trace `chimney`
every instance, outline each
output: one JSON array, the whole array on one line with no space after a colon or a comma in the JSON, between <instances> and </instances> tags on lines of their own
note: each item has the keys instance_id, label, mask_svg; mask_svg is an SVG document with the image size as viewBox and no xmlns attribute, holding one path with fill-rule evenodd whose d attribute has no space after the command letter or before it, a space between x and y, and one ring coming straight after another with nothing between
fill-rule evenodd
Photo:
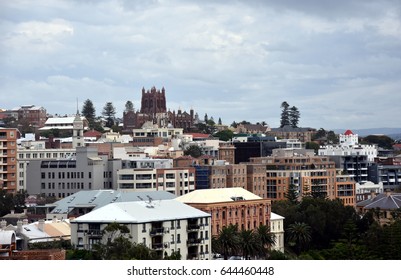
<instances>
[{"instance_id":1,"label":"chimney","mask_svg":"<svg viewBox=\"0 0 401 280\"><path fill-rule=\"evenodd\" d=\"M14 208L13 210L10 210L11 215L12 214L16 213L15 212Z\"/></svg>"},{"instance_id":2,"label":"chimney","mask_svg":"<svg viewBox=\"0 0 401 280\"><path fill-rule=\"evenodd\" d=\"M44 232L44 227L45 221L42 219L41 218L38 222L38 229L43 232Z\"/></svg>"},{"instance_id":3,"label":"chimney","mask_svg":"<svg viewBox=\"0 0 401 280\"><path fill-rule=\"evenodd\" d=\"M27 209L25 209L27 208L23 209L23 214L26 215L27 215Z\"/></svg>"},{"instance_id":4,"label":"chimney","mask_svg":"<svg viewBox=\"0 0 401 280\"><path fill-rule=\"evenodd\" d=\"M21 233L22 232L22 228L23 222L20 220L18 220L17 223L17 233Z\"/></svg>"},{"instance_id":5,"label":"chimney","mask_svg":"<svg viewBox=\"0 0 401 280\"><path fill-rule=\"evenodd\" d=\"M0 227L1 229L5 229L7 225L7 222L3 219L0 223Z\"/></svg>"},{"instance_id":6,"label":"chimney","mask_svg":"<svg viewBox=\"0 0 401 280\"><path fill-rule=\"evenodd\" d=\"M23 219L23 225L28 225L28 219Z\"/></svg>"},{"instance_id":7,"label":"chimney","mask_svg":"<svg viewBox=\"0 0 401 280\"><path fill-rule=\"evenodd\" d=\"M390 197L391 193L392 194L391 190L387 189L386 188L385 195L386 193L386 197Z\"/></svg>"}]
</instances>

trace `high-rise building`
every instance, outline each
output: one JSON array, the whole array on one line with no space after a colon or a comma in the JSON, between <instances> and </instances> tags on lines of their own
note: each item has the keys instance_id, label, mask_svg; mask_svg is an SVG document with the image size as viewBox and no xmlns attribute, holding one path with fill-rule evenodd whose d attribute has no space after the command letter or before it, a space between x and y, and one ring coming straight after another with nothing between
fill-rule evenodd
<instances>
[{"instance_id":1,"label":"high-rise building","mask_svg":"<svg viewBox=\"0 0 401 280\"><path fill-rule=\"evenodd\" d=\"M17 146L18 130L13 128L0 128L0 189L6 190L7 192L14 193L17 191Z\"/></svg>"}]
</instances>

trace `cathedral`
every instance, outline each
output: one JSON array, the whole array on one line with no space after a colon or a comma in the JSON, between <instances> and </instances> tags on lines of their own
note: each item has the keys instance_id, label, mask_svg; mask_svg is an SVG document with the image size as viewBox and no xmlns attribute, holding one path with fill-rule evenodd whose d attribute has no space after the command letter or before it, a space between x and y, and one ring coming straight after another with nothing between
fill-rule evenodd
<instances>
[{"instance_id":1,"label":"cathedral","mask_svg":"<svg viewBox=\"0 0 401 280\"><path fill-rule=\"evenodd\" d=\"M176 112L172 111L166 109L166 96L164 86L161 90L157 90L154 86L149 90L142 89L141 107L139 111L125 111L123 114L124 131L141 128L146 122L150 122L159 126L160 128L170 126L177 128L182 128L186 131L190 131L198 121L198 116L192 108L189 113L180 109Z\"/></svg>"}]
</instances>

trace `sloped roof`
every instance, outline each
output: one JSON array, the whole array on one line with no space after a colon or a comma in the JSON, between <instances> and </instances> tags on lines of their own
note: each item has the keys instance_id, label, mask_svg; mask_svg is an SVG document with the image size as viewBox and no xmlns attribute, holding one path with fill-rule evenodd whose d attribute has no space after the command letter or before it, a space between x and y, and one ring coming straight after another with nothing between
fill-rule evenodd
<instances>
[{"instance_id":1,"label":"sloped roof","mask_svg":"<svg viewBox=\"0 0 401 280\"><path fill-rule=\"evenodd\" d=\"M153 200L157 200L172 199L176 196L166 191L145 191L143 192L107 190L92 190L88 191L80 191L58 201L53 204L57 206L50 213L65 214L71 212L75 208L84 207L86 208L93 207L93 209L97 209L111 203L116 202L141 201L141 200L148 201L150 196Z\"/></svg>"},{"instance_id":2,"label":"sloped roof","mask_svg":"<svg viewBox=\"0 0 401 280\"><path fill-rule=\"evenodd\" d=\"M92 130L84 132L84 137L101 137L102 135L102 133L98 131L94 130Z\"/></svg>"},{"instance_id":3,"label":"sloped roof","mask_svg":"<svg viewBox=\"0 0 401 280\"><path fill-rule=\"evenodd\" d=\"M209 189L201 189L193 191L181 196L176 198L176 200L186 203L211 203L228 202L232 202L236 200L232 198L241 198L244 200L258 200L262 199L262 198L242 188L237 187L235 188L231 188Z\"/></svg>"},{"instance_id":4,"label":"sloped roof","mask_svg":"<svg viewBox=\"0 0 401 280\"><path fill-rule=\"evenodd\" d=\"M210 136L210 134L196 133L185 133L185 135L193 135L191 136L195 139L204 138L209 138Z\"/></svg>"},{"instance_id":5,"label":"sloped roof","mask_svg":"<svg viewBox=\"0 0 401 280\"><path fill-rule=\"evenodd\" d=\"M374 209L379 208L385 210L393 210L397 209L401 207L401 193L394 194L386 193L382 193L372 198L362 201L358 203L357 204L358 207L363 207L366 209Z\"/></svg>"},{"instance_id":6,"label":"sloped roof","mask_svg":"<svg viewBox=\"0 0 401 280\"><path fill-rule=\"evenodd\" d=\"M277 214L273 212L271 212L271 216L270 219L271 221L276 220L280 220L285 219L284 217Z\"/></svg>"},{"instance_id":7,"label":"sloped roof","mask_svg":"<svg viewBox=\"0 0 401 280\"><path fill-rule=\"evenodd\" d=\"M113 222L126 223L130 223L134 224L169 220L180 219L184 219L204 217L210 217L210 214L197 209L175 200L159 200L157 201L146 201L124 202L112 203L77 218L70 222L74 223L79 222L85 223L86 222L109 223Z\"/></svg>"},{"instance_id":8,"label":"sloped roof","mask_svg":"<svg viewBox=\"0 0 401 280\"><path fill-rule=\"evenodd\" d=\"M1 230L0 231L0 245L11 245L9 244L15 243L16 239L16 235L14 231L8 230L5 231Z\"/></svg>"},{"instance_id":9,"label":"sloped roof","mask_svg":"<svg viewBox=\"0 0 401 280\"><path fill-rule=\"evenodd\" d=\"M350 130L345 130L347 131L343 134L346 135L353 135L354 133Z\"/></svg>"}]
</instances>

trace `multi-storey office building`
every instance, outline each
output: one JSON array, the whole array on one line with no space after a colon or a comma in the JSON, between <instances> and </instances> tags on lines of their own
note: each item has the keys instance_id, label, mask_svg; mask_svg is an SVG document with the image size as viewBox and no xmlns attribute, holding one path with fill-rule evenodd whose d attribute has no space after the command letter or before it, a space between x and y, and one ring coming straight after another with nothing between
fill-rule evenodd
<instances>
[{"instance_id":1,"label":"multi-storey office building","mask_svg":"<svg viewBox=\"0 0 401 280\"><path fill-rule=\"evenodd\" d=\"M198 190L176 198L176 200L183 202L198 209L211 214L212 235L218 235L221 229L231 224L237 225L239 230L244 229L249 230L257 228L260 225L265 225L270 226L271 201L267 199L264 199L242 188L224 188L220 189Z\"/></svg>"},{"instance_id":2,"label":"multi-storey office building","mask_svg":"<svg viewBox=\"0 0 401 280\"><path fill-rule=\"evenodd\" d=\"M14 193L17 191L17 146L18 130L11 128L0 128L0 189L6 190L7 192Z\"/></svg>"},{"instance_id":3,"label":"multi-storey office building","mask_svg":"<svg viewBox=\"0 0 401 280\"><path fill-rule=\"evenodd\" d=\"M20 148L17 150L18 164L18 190L27 190L27 167L30 162L38 160L53 160L70 159L75 158L76 154L76 149L55 149L33 148L26 149L24 148Z\"/></svg>"},{"instance_id":4,"label":"multi-storey office building","mask_svg":"<svg viewBox=\"0 0 401 280\"><path fill-rule=\"evenodd\" d=\"M29 179L27 182L27 192L30 194L44 194L48 196L53 196L59 198L63 198L81 190L104 189L113 189L117 184L117 180L114 175L117 169L121 169L121 160L109 160L106 156L100 157L96 148L90 147L77 147L76 152L76 158L52 160L41 160L31 161L27 167L27 176Z\"/></svg>"},{"instance_id":5,"label":"multi-storey office building","mask_svg":"<svg viewBox=\"0 0 401 280\"><path fill-rule=\"evenodd\" d=\"M179 252L182 259L190 259L205 260L210 259L211 251L211 227L210 214L204 212L175 200L147 200L149 201L125 202L120 202L109 204L71 221L71 243L79 249L91 250L94 244L107 241L108 236L103 236L102 231L106 226L112 223L118 223L127 226L129 230L130 240L134 243L141 243L156 251L159 257L163 258L165 254L170 255L175 252Z\"/></svg>"}]
</instances>

